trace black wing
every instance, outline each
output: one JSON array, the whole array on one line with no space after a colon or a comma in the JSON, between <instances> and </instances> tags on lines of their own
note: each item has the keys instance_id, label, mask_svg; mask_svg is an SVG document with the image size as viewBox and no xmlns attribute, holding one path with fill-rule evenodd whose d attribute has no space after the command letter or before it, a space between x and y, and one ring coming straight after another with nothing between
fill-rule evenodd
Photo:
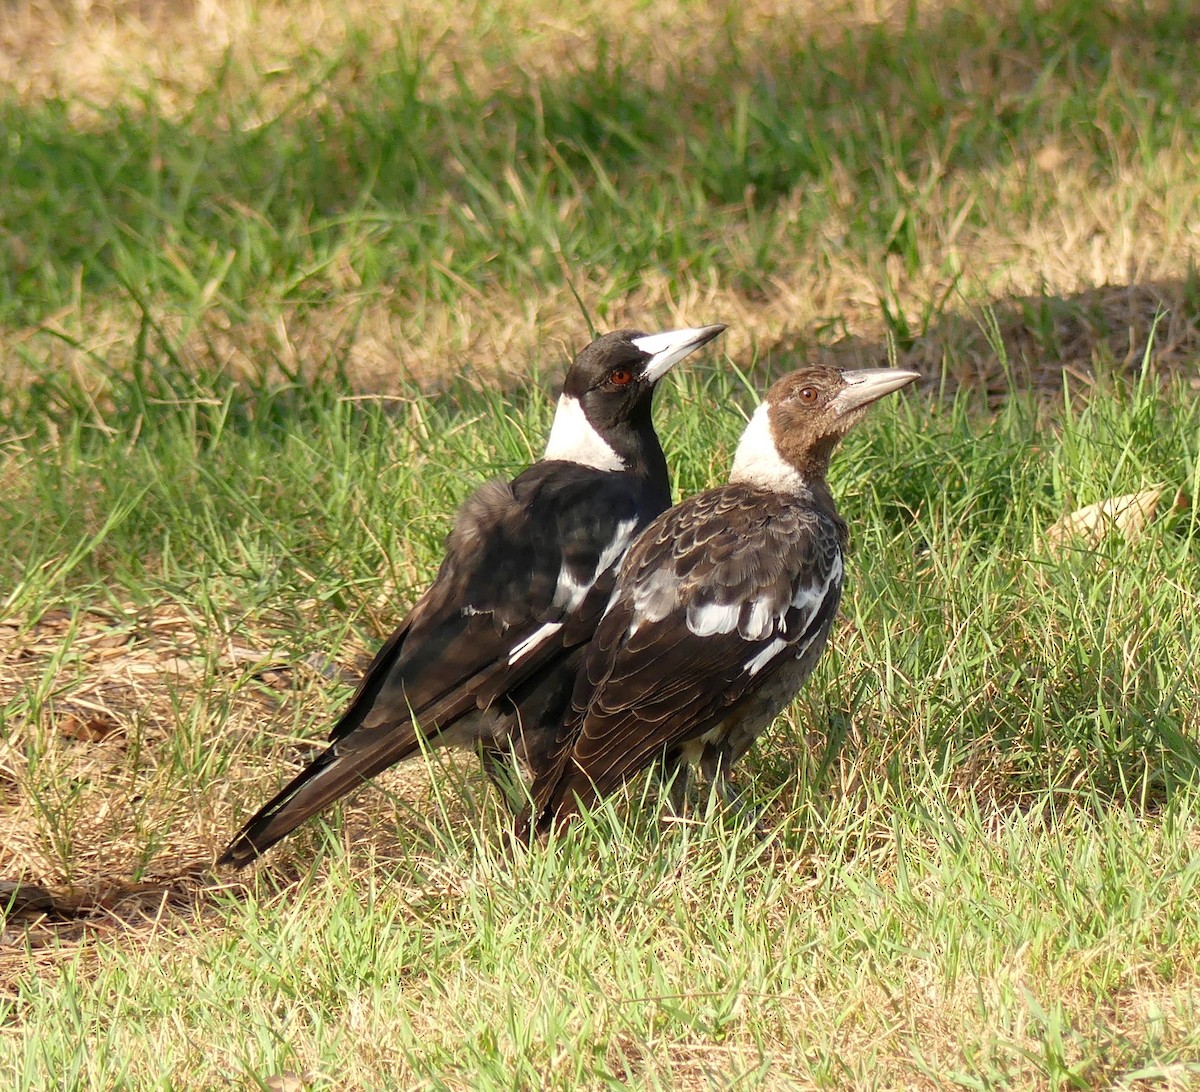
<instances>
[{"instance_id":1,"label":"black wing","mask_svg":"<svg viewBox=\"0 0 1200 1092\"><path fill-rule=\"evenodd\" d=\"M476 706L477 688L487 682L497 691L529 670L542 647L562 646L557 634L585 603L606 599L600 592L615 581L616 567L640 528L658 511L647 512L642 487L634 477L560 463L539 463L511 482L487 483L464 504L446 544L446 555L433 584L375 659L330 738L338 740L365 729L408 725L412 711L426 735L445 727L445 722L424 723L422 715L465 687L472 691L466 705Z\"/></svg>"},{"instance_id":2,"label":"black wing","mask_svg":"<svg viewBox=\"0 0 1200 1092\"><path fill-rule=\"evenodd\" d=\"M845 527L834 513L744 485L729 485L689 499L654 521L630 551L622 567L613 599L587 650L572 700L572 718L563 731L566 749L558 769L533 786L539 826L605 794L660 755L718 726L751 690L767 683L786 661L806 658L810 671L832 627L841 592Z\"/></svg>"},{"instance_id":3,"label":"black wing","mask_svg":"<svg viewBox=\"0 0 1200 1092\"><path fill-rule=\"evenodd\" d=\"M666 504L641 478L558 462L541 462L510 482L489 482L464 503L446 543L446 556L432 585L379 652L331 734L332 745L264 807L238 832L220 862L243 865L356 785L418 751L423 737L434 738L567 652L567 647L588 638L610 594L619 562L639 529Z\"/></svg>"}]
</instances>

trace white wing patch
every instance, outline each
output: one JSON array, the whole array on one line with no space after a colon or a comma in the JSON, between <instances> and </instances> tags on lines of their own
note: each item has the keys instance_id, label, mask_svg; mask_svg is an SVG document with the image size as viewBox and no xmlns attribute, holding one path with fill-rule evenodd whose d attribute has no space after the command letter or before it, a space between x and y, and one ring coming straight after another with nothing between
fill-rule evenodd
<instances>
[{"instance_id":1,"label":"white wing patch","mask_svg":"<svg viewBox=\"0 0 1200 1092\"><path fill-rule=\"evenodd\" d=\"M650 572L648 576L634 585L631 594L633 606L632 619L627 636L632 637L642 624L659 622L667 617L677 607L679 600L678 582L669 570L659 569ZM620 597L619 587L615 591L605 612L614 605Z\"/></svg>"},{"instance_id":2,"label":"white wing patch","mask_svg":"<svg viewBox=\"0 0 1200 1092\"><path fill-rule=\"evenodd\" d=\"M781 609L776 609L777 604L768 596L764 595L752 601L744 620L740 620L745 604L736 602L724 604L716 603L689 606L687 613L687 628L695 635L700 637L737 632L740 637L748 641L761 641L782 625L786 605Z\"/></svg>"},{"instance_id":3,"label":"white wing patch","mask_svg":"<svg viewBox=\"0 0 1200 1092\"><path fill-rule=\"evenodd\" d=\"M767 596L761 596L753 602L748 618L739 628L739 633L745 640L756 641L766 638L782 622L782 612L777 613L773 610L774 604Z\"/></svg>"},{"instance_id":4,"label":"white wing patch","mask_svg":"<svg viewBox=\"0 0 1200 1092\"><path fill-rule=\"evenodd\" d=\"M594 579L590 581L578 581L565 564L559 574L553 598L552 604L568 613L574 610L583 600Z\"/></svg>"},{"instance_id":5,"label":"white wing patch","mask_svg":"<svg viewBox=\"0 0 1200 1092\"><path fill-rule=\"evenodd\" d=\"M625 553L637 527L636 517L618 522L613 537L600 553L595 570L589 577L579 580L565 563L560 570L551 604L566 614L570 614L582 603L601 575L613 566ZM560 630L563 622L547 622L512 648L508 662L511 666Z\"/></svg>"},{"instance_id":6,"label":"white wing patch","mask_svg":"<svg viewBox=\"0 0 1200 1092\"><path fill-rule=\"evenodd\" d=\"M792 606L799 610L809 613L818 608L834 585L842 580L843 572L843 564L840 551L835 556L825 579L820 586L813 584L808 584L796 589L792 599Z\"/></svg>"},{"instance_id":7,"label":"white wing patch","mask_svg":"<svg viewBox=\"0 0 1200 1092\"><path fill-rule=\"evenodd\" d=\"M774 658L787 648L788 642L783 638L777 637L762 649L744 665L744 670L748 672L751 676L755 675Z\"/></svg>"},{"instance_id":8,"label":"white wing patch","mask_svg":"<svg viewBox=\"0 0 1200 1092\"><path fill-rule=\"evenodd\" d=\"M794 592L790 605L802 613L797 636L804 635L831 590L843 577L843 564L840 551L836 555L825 578L820 584L812 583L803 585ZM771 642L761 649L742 666L752 677L793 644L783 636L776 636ZM752 637L747 631L749 624L760 614L759 607L766 602L765 598L756 601L748 622L740 634L750 640L763 640L774 627L777 633L784 620L782 616L771 616L763 611L767 626ZM792 649L797 660L803 656L817 637L817 633L810 633L807 640L797 640Z\"/></svg>"},{"instance_id":9,"label":"white wing patch","mask_svg":"<svg viewBox=\"0 0 1200 1092\"><path fill-rule=\"evenodd\" d=\"M829 582L819 585L815 583L807 584L797 588L791 602L793 607L806 614L817 608L828 592Z\"/></svg>"},{"instance_id":10,"label":"white wing patch","mask_svg":"<svg viewBox=\"0 0 1200 1092\"><path fill-rule=\"evenodd\" d=\"M689 605L686 618L687 627L694 635L702 637L733 632L737 628L741 607L739 603L724 604L720 603L709 603L698 605Z\"/></svg>"},{"instance_id":11,"label":"white wing patch","mask_svg":"<svg viewBox=\"0 0 1200 1092\"><path fill-rule=\"evenodd\" d=\"M562 622L551 622L544 624L523 640L514 646L508 660L509 667L513 665L544 642L550 638L562 628Z\"/></svg>"},{"instance_id":12,"label":"white wing patch","mask_svg":"<svg viewBox=\"0 0 1200 1092\"><path fill-rule=\"evenodd\" d=\"M580 580L573 574L565 563L559 572L552 604L566 613L574 611L582 602L600 577L623 557L633 537L637 524L636 517L618 522L613 537L601 552L595 569L590 576Z\"/></svg>"},{"instance_id":13,"label":"white wing patch","mask_svg":"<svg viewBox=\"0 0 1200 1092\"><path fill-rule=\"evenodd\" d=\"M623 557L628 547L637 526L637 518L633 518L618 522L613 538L608 545L602 552L598 561L595 579Z\"/></svg>"},{"instance_id":14,"label":"white wing patch","mask_svg":"<svg viewBox=\"0 0 1200 1092\"><path fill-rule=\"evenodd\" d=\"M578 399L565 394L560 397L543 459L565 461L605 471L619 471L625 469L625 463L595 429L587 417Z\"/></svg>"}]
</instances>

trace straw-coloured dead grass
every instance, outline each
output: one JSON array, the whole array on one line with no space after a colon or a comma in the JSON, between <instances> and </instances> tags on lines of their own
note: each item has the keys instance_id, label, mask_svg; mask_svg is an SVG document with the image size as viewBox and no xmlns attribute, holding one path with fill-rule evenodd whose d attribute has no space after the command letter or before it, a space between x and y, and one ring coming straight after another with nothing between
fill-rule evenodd
<instances>
[{"instance_id":1,"label":"straw-coloured dead grass","mask_svg":"<svg viewBox=\"0 0 1200 1092\"><path fill-rule=\"evenodd\" d=\"M168 93L164 104L182 113L219 64L232 67L231 96L271 83L275 101L283 103L300 88L294 66L313 50L335 54L351 33L371 44L364 61L382 60L400 44L413 43L429 49L429 72L438 85L449 89L465 76L481 94L533 76L556 74L567 63L587 65L600 38L637 57L640 69L659 86L681 62L700 78L731 37L764 38L803 27L806 34L833 37L848 27L879 24L902 18L907 5L887 0L805 0L801 3L757 0L730 8L662 0L654 4L586 2L566 5L536 0L507 5L501 19L491 3L475 2L447 5L431 0L395 0L384 4L352 0L332 6L322 0L288 3L239 0L105 0L67 5L45 0L15 0L0 31L0 78L25 102L58 95L79 100L80 119L91 106L138 100L141 89L151 85ZM507 65L489 64L489 44L508 42L513 24L528 28ZM934 12L942 5L928 2L922 7Z\"/></svg>"}]
</instances>

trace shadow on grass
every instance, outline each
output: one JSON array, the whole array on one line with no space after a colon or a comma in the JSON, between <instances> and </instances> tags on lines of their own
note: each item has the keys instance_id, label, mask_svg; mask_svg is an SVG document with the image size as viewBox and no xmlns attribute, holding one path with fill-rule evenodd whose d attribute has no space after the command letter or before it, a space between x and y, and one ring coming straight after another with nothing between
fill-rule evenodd
<instances>
[{"instance_id":1,"label":"shadow on grass","mask_svg":"<svg viewBox=\"0 0 1200 1092\"><path fill-rule=\"evenodd\" d=\"M1056 399L1065 388L1085 394L1106 376L1138 377L1147 358L1160 378L1183 377L1196 387L1195 362L1200 355L1200 282L1190 277L1092 288L1070 295L1018 295L931 316L928 327L918 334L893 331L886 340L809 329L757 349L734 363L763 391L772 379L807 362L852 368L887 366L894 354L896 365L920 371L925 391L942 398L963 391L978 395L980 404L993 409L1016 391L1034 389ZM238 382L187 355L161 327L140 341L135 360L94 361L106 379L103 393L74 375L48 370L0 392L0 425L15 434L37 434L100 414L104 429L137 430L144 421L180 413L212 419L211 431L277 435L282 441L302 423L319 428L335 402L348 396L374 406L372 392L362 389L349 359L351 340L335 350L307 376L292 373L284 383L269 360L255 378ZM519 367L489 375L486 388L473 376L452 373L429 384L404 387L399 395L389 379L377 408L387 416L404 418L418 401L453 419L467 412L490 412L500 403L524 407L532 399L551 399L569 361L563 360L536 377Z\"/></svg>"},{"instance_id":2,"label":"shadow on grass","mask_svg":"<svg viewBox=\"0 0 1200 1092\"><path fill-rule=\"evenodd\" d=\"M892 350L898 365L922 372L930 388L949 395L962 388L980 392L993 407L1016 389L1042 389L1052 396L1061 394L1064 384L1078 391L1092 388L1099 374L1139 374L1148 355L1157 374L1195 377L1195 361L1200 354L1200 281L1183 278L1090 288L1072 295L1035 294L1000 298L987 306L940 314L920 335L896 330L890 342L851 336L828 339L819 332L799 335L773 344L761 353L760 365L767 374L783 373L805 360L850 368L887 366Z\"/></svg>"}]
</instances>

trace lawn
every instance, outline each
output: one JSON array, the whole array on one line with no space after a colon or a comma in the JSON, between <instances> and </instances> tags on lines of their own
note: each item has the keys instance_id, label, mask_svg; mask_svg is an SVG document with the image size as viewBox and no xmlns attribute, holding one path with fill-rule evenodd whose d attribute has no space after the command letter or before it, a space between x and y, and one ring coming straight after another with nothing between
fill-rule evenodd
<instances>
[{"instance_id":1,"label":"lawn","mask_svg":"<svg viewBox=\"0 0 1200 1092\"><path fill-rule=\"evenodd\" d=\"M1200 1087L1200 530L1190 504L1200 489L1200 78L1193 59L1200 22L1186 3L882 3L484 2L14 3L0 15L0 688L0 881L43 888L52 908L7 914L0 925L0 1080L13 1089L74 1088L1173 1088ZM917 367L921 386L881 405L845 442L830 477L853 538L842 615L823 664L739 774L770 838L701 801L687 822L661 815L653 784L640 782L569 834L514 857L503 840L505 815L472 760L438 757L401 766L239 875L212 868L230 832L318 747L358 671L434 573L456 505L485 477L511 474L539 454L564 366L595 329L718 323L729 332L662 385L656 415L679 495L723 480L742 424L771 378L804 361ZM1162 484L1158 517L1139 530L1056 543L1051 527L1081 507Z\"/></svg>"}]
</instances>

